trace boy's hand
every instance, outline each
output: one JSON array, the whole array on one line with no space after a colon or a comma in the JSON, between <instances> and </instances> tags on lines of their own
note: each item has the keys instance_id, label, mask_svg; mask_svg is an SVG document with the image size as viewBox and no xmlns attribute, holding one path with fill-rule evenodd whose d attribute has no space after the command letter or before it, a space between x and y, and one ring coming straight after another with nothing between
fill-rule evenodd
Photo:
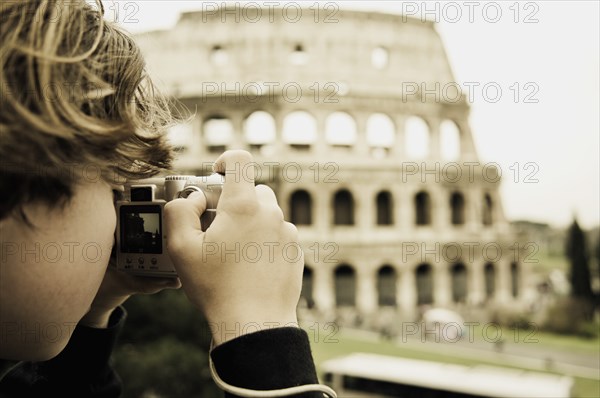
<instances>
[{"instance_id":1,"label":"boy's hand","mask_svg":"<svg viewBox=\"0 0 600 398\"><path fill-rule=\"evenodd\" d=\"M115 308L122 304L133 294L153 294L165 289L176 289L182 286L179 278L160 278L129 275L123 272L117 271L114 267L109 265L101 285L93 301L90 309L86 315L81 319L80 324L90 327L101 328L106 328L111 314Z\"/></svg>"},{"instance_id":2,"label":"boy's hand","mask_svg":"<svg viewBox=\"0 0 600 398\"><path fill-rule=\"evenodd\" d=\"M214 171L225 175L225 181L217 209L216 217L206 232L201 232L200 217L206 206L205 196L200 193L191 194L187 199L179 199L169 202L165 208L165 226L168 250L189 299L203 310L212 330L214 342L219 344L243 334L274 327L297 325L296 308L300 295L303 264L303 254L297 241L297 228L284 220L283 214L271 189L263 185L254 186L254 169L252 156L246 151L228 151L216 160Z\"/></svg>"}]
</instances>

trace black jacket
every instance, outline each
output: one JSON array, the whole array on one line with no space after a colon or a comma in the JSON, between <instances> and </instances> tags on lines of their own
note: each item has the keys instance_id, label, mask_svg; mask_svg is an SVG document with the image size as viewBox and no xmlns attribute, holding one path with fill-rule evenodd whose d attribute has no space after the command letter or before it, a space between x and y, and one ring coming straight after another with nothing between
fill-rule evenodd
<instances>
[{"instance_id":1,"label":"black jacket","mask_svg":"<svg viewBox=\"0 0 600 398\"><path fill-rule=\"evenodd\" d=\"M64 350L57 356L49 361L39 362L21 362L9 370L0 381L0 398L42 397L115 398L120 396L122 382L111 366L109 361L119 333L124 324L126 316L123 309L119 308L111 316L108 327L101 330L78 325ZM287 327L262 331L238 337L215 348L210 354L220 379L233 386L259 390L271 390L306 384L318 383L307 334L299 328ZM296 396L315 398L321 398L323 394L311 393ZM227 398L234 396L225 393Z\"/></svg>"}]
</instances>

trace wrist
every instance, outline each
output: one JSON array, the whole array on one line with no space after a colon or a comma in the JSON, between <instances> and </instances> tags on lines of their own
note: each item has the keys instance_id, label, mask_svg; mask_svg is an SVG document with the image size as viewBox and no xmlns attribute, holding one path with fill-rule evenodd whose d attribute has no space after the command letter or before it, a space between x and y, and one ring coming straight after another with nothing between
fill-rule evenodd
<instances>
[{"instance_id":1,"label":"wrist","mask_svg":"<svg viewBox=\"0 0 600 398\"><path fill-rule=\"evenodd\" d=\"M246 317L242 319L234 320L223 320L213 322L209 321L214 347L244 335L277 328L288 327L299 327L296 315L288 317L282 318L258 318Z\"/></svg>"}]
</instances>

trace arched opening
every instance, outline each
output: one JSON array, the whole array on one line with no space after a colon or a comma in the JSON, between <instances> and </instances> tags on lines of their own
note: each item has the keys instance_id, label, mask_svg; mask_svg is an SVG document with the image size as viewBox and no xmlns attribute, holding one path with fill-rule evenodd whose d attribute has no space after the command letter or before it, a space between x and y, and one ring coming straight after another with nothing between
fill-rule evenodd
<instances>
[{"instance_id":1,"label":"arched opening","mask_svg":"<svg viewBox=\"0 0 600 398\"><path fill-rule=\"evenodd\" d=\"M292 149L301 150L308 150L312 144L316 141L317 135L317 125L316 120L310 113L303 111L294 111L285 116L283 123L283 130L282 134L283 142L287 143Z\"/></svg>"},{"instance_id":2,"label":"arched opening","mask_svg":"<svg viewBox=\"0 0 600 398\"><path fill-rule=\"evenodd\" d=\"M234 131L233 125L230 119L220 115L213 115L206 119L203 124L203 136L206 147L209 152L217 153L221 153L226 150L228 145L233 141Z\"/></svg>"},{"instance_id":3,"label":"arched opening","mask_svg":"<svg viewBox=\"0 0 600 398\"><path fill-rule=\"evenodd\" d=\"M174 148L176 152L182 153L188 150L191 145L193 138L193 128L192 124L188 123L182 123L174 126L170 128L167 134L168 139L170 143Z\"/></svg>"},{"instance_id":4,"label":"arched opening","mask_svg":"<svg viewBox=\"0 0 600 398\"><path fill-rule=\"evenodd\" d=\"M342 147L349 147L355 144L357 135L357 128L355 120L348 113L342 112L334 112L327 117L325 131L326 129L326 135L325 135L327 143L333 146Z\"/></svg>"},{"instance_id":5,"label":"arched opening","mask_svg":"<svg viewBox=\"0 0 600 398\"><path fill-rule=\"evenodd\" d=\"M276 140L276 132L275 121L272 115L264 111L255 111L246 118L244 122L244 137L252 152L259 152L268 145L272 143Z\"/></svg>"},{"instance_id":6,"label":"arched opening","mask_svg":"<svg viewBox=\"0 0 600 398\"><path fill-rule=\"evenodd\" d=\"M405 138L406 140L405 144L407 156L414 159L421 159L425 158L429 155L430 135L429 126L421 117L412 116L407 119L405 126Z\"/></svg>"},{"instance_id":7,"label":"arched opening","mask_svg":"<svg viewBox=\"0 0 600 398\"><path fill-rule=\"evenodd\" d=\"M302 287L301 292L301 296L305 303L307 308L314 308L313 289L313 270L305 265L303 270Z\"/></svg>"},{"instance_id":8,"label":"arched opening","mask_svg":"<svg viewBox=\"0 0 600 398\"><path fill-rule=\"evenodd\" d=\"M463 225L465 222L465 207L464 198L462 194L458 192L456 192L451 195L450 203L451 209L451 221L452 225Z\"/></svg>"},{"instance_id":9,"label":"arched opening","mask_svg":"<svg viewBox=\"0 0 600 398\"><path fill-rule=\"evenodd\" d=\"M519 268L517 263L513 262L510 267L511 283L511 293L514 298L518 297L519 293L519 283L520 277L519 272Z\"/></svg>"},{"instance_id":10,"label":"arched opening","mask_svg":"<svg viewBox=\"0 0 600 398\"><path fill-rule=\"evenodd\" d=\"M392 196L390 192L386 191L382 191L377 195L376 200L376 213L377 225L393 225L393 205Z\"/></svg>"},{"instance_id":11,"label":"arched opening","mask_svg":"<svg viewBox=\"0 0 600 398\"><path fill-rule=\"evenodd\" d=\"M457 263L459 264L454 264L451 268L452 297L455 303L462 303L466 302L467 292L467 271L465 265L461 263Z\"/></svg>"},{"instance_id":12,"label":"arched opening","mask_svg":"<svg viewBox=\"0 0 600 398\"><path fill-rule=\"evenodd\" d=\"M417 267L415 272L416 274L417 300L417 304L420 305L433 304L433 282L431 266L428 264L422 264Z\"/></svg>"},{"instance_id":13,"label":"arched opening","mask_svg":"<svg viewBox=\"0 0 600 398\"><path fill-rule=\"evenodd\" d=\"M431 203L429 195L427 192L421 191L415 195L415 222L417 226L431 225Z\"/></svg>"},{"instance_id":14,"label":"arched opening","mask_svg":"<svg viewBox=\"0 0 600 398\"><path fill-rule=\"evenodd\" d=\"M369 116L366 125L366 136L367 144L371 150L371 155L376 158L382 158L387 156L389 152L389 149L393 144L395 140L395 127L393 122L390 117L382 113L376 113Z\"/></svg>"},{"instance_id":15,"label":"arched opening","mask_svg":"<svg viewBox=\"0 0 600 398\"><path fill-rule=\"evenodd\" d=\"M334 225L354 225L354 201L351 193L347 190L344 189L337 192L334 197L333 209L334 217Z\"/></svg>"},{"instance_id":16,"label":"arched opening","mask_svg":"<svg viewBox=\"0 0 600 398\"><path fill-rule=\"evenodd\" d=\"M383 69L387 67L389 60L389 51L385 47L379 46L372 50L371 57L371 65L377 69Z\"/></svg>"},{"instance_id":17,"label":"arched opening","mask_svg":"<svg viewBox=\"0 0 600 398\"><path fill-rule=\"evenodd\" d=\"M379 306L396 306L396 273L393 267L389 265L384 265L378 270L377 277L377 282L378 302Z\"/></svg>"},{"instance_id":18,"label":"arched opening","mask_svg":"<svg viewBox=\"0 0 600 398\"><path fill-rule=\"evenodd\" d=\"M350 266L346 264L342 264L336 268L334 272L336 305L339 307L346 306L355 306L356 278L354 269Z\"/></svg>"},{"instance_id":19,"label":"arched opening","mask_svg":"<svg viewBox=\"0 0 600 398\"><path fill-rule=\"evenodd\" d=\"M209 60L213 65L218 66L223 66L229 63L229 54L227 50L223 46L219 45L214 45L211 49L209 56Z\"/></svg>"},{"instance_id":20,"label":"arched opening","mask_svg":"<svg viewBox=\"0 0 600 398\"><path fill-rule=\"evenodd\" d=\"M307 191L303 190L297 190L291 195L290 200L290 222L296 225L312 225L312 200L310 195Z\"/></svg>"},{"instance_id":21,"label":"arched opening","mask_svg":"<svg viewBox=\"0 0 600 398\"><path fill-rule=\"evenodd\" d=\"M484 267L485 292L486 299L493 299L495 292L495 271L493 263L486 263Z\"/></svg>"},{"instance_id":22,"label":"arched opening","mask_svg":"<svg viewBox=\"0 0 600 398\"><path fill-rule=\"evenodd\" d=\"M483 225L488 226L492 225L493 221L493 202L491 197L489 193L486 193L484 196L483 204L482 221Z\"/></svg>"},{"instance_id":23,"label":"arched opening","mask_svg":"<svg viewBox=\"0 0 600 398\"><path fill-rule=\"evenodd\" d=\"M298 43L293 47L292 51L289 55L289 62L293 65L304 65L308 63L309 57L308 53L306 52L304 47L302 44Z\"/></svg>"},{"instance_id":24,"label":"arched opening","mask_svg":"<svg viewBox=\"0 0 600 398\"><path fill-rule=\"evenodd\" d=\"M440 135L441 155L443 160L450 161L454 161L460 159L460 131L456 123L450 120L444 120L440 125Z\"/></svg>"}]
</instances>

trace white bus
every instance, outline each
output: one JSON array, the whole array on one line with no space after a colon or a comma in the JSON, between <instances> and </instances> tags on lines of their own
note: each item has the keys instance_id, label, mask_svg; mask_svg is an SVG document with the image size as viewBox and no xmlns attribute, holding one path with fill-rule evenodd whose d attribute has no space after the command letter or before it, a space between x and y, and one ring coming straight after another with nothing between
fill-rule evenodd
<instances>
[{"instance_id":1,"label":"white bus","mask_svg":"<svg viewBox=\"0 0 600 398\"><path fill-rule=\"evenodd\" d=\"M340 398L348 397L357 398L381 398L385 397L408 398L464 398L487 397L510 398L570 398L574 382L573 378L543 373L482 365L466 366L362 353L356 353L328 360L320 364L323 381L334 389Z\"/></svg>"}]
</instances>

